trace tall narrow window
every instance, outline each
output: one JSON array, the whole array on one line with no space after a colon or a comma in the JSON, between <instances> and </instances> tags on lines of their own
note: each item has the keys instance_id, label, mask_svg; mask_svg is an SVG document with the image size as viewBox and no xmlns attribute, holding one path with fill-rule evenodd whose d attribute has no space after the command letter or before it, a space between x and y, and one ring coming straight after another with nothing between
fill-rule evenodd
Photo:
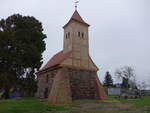
<instances>
[{"instance_id":1,"label":"tall narrow window","mask_svg":"<svg viewBox=\"0 0 150 113\"><path fill-rule=\"evenodd\" d=\"M78 37L80 37L80 32L78 32Z\"/></svg>"},{"instance_id":2,"label":"tall narrow window","mask_svg":"<svg viewBox=\"0 0 150 113\"><path fill-rule=\"evenodd\" d=\"M82 38L84 38L84 33L82 33Z\"/></svg>"},{"instance_id":3,"label":"tall narrow window","mask_svg":"<svg viewBox=\"0 0 150 113\"><path fill-rule=\"evenodd\" d=\"M66 38L67 40L68 36L66 33Z\"/></svg>"},{"instance_id":4,"label":"tall narrow window","mask_svg":"<svg viewBox=\"0 0 150 113\"><path fill-rule=\"evenodd\" d=\"M45 88L44 93L44 98L48 98L48 88Z\"/></svg>"},{"instance_id":5,"label":"tall narrow window","mask_svg":"<svg viewBox=\"0 0 150 113\"><path fill-rule=\"evenodd\" d=\"M68 38L70 38L70 32L68 32Z\"/></svg>"},{"instance_id":6,"label":"tall narrow window","mask_svg":"<svg viewBox=\"0 0 150 113\"><path fill-rule=\"evenodd\" d=\"M46 80L47 84L49 80L49 76L47 75L46 75Z\"/></svg>"}]
</instances>

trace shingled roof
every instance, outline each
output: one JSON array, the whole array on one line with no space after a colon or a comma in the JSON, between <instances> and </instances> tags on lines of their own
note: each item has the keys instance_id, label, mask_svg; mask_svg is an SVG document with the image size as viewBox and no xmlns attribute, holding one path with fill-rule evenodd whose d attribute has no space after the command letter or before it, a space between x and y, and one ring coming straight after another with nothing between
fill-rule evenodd
<instances>
[{"instance_id":1,"label":"shingled roof","mask_svg":"<svg viewBox=\"0 0 150 113\"><path fill-rule=\"evenodd\" d=\"M84 21L80 15L76 9L68 23L63 27L65 27L72 21L70 20L74 20L78 22L86 25L89 26L89 24L88 24Z\"/></svg>"}]
</instances>

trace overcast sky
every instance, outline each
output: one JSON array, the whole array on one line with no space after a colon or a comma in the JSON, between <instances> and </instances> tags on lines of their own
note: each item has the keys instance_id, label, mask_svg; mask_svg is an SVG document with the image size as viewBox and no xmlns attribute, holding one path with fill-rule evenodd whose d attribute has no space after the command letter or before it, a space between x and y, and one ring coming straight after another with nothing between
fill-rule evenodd
<instances>
[{"instance_id":1,"label":"overcast sky","mask_svg":"<svg viewBox=\"0 0 150 113\"><path fill-rule=\"evenodd\" d=\"M134 67L138 82L139 81L150 81L150 0L80 0L78 7L78 11L83 18L87 23L91 25L89 30L90 38L89 36L90 42L90 54L93 60L100 69L98 73L101 80L102 81L104 77L106 71L110 71L111 75L113 76L116 69L121 67L125 65ZM43 23L44 32L47 36L46 43L46 50L43 55L44 65L52 56L63 48L63 31L62 26L66 24L72 15L74 11L74 0L0 0L0 19L5 18L15 13L20 13L18 14L33 16Z\"/></svg>"}]
</instances>

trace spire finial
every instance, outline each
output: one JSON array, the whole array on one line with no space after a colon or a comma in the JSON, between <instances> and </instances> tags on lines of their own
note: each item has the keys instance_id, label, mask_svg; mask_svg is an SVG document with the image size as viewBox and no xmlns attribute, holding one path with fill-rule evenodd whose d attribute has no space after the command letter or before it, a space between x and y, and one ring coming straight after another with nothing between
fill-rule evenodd
<instances>
[{"instance_id":1,"label":"spire finial","mask_svg":"<svg viewBox=\"0 0 150 113\"><path fill-rule=\"evenodd\" d=\"M75 1L75 10L77 10L77 6L79 2L80 1Z\"/></svg>"}]
</instances>

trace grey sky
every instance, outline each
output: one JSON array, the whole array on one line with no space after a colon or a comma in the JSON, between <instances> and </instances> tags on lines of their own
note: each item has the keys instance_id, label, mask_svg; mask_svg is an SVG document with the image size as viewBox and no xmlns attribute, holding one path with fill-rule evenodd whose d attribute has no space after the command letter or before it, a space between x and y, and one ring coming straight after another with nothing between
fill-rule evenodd
<instances>
[{"instance_id":1,"label":"grey sky","mask_svg":"<svg viewBox=\"0 0 150 113\"><path fill-rule=\"evenodd\" d=\"M140 81L144 80L148 82L150 79L150 0L81 0L78 7L78 11L85 21L91 25L89 30L90 36L90 54L94 61L100 69L99 74L100 79L103 80L105 72L108 71L113 75L115 70L120 67L126 65L134 67L135 71L137 75L137 80ZM74 0L0 0L0 19L5 18L15 13L19 13L25 15L33 16L41 21L43 24L44 31L47 35L46 44L47 44L46 49L43 56L44 60L44 65L52 56L63 48L63 31L62 26L67 23L74 11Z\"/></svg>"}]
</instances>

